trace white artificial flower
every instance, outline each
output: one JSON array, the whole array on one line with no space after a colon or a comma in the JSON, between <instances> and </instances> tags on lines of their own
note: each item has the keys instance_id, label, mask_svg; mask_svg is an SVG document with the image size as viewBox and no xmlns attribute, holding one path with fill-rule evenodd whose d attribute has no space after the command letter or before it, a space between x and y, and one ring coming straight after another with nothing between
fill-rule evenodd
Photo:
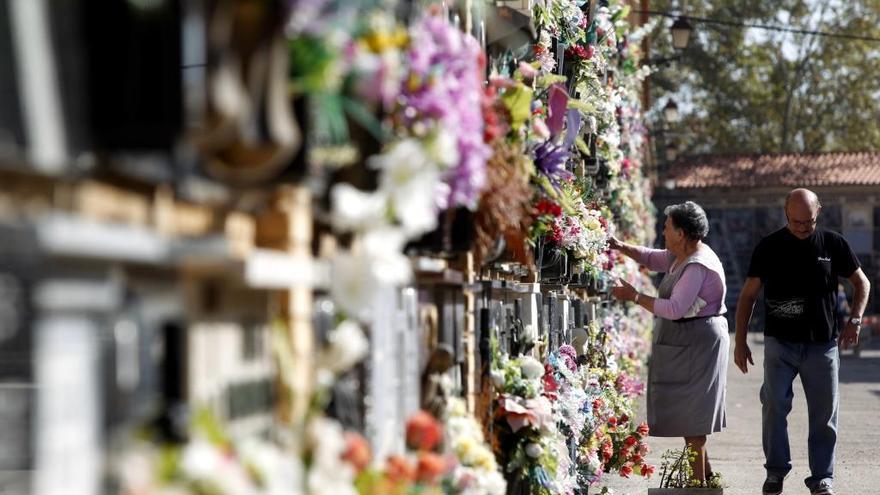
<instances>
[{"instance_id":1,"label":"white artificial flower","mask_svg":"<svg viewBox=\"0 0 880 495\"><path fill-rule=\"evenodd\" d=\"M330 262L331 294L335 302L350 316L363 321L370 321L377 288L385 286L398 286L408 283L412 277L411 262L402 252L406 236L398 229L387 226L369 230L357 238L353 252L338 252Z\"/></svg>"},{"instance_id":2,"label":"white artificial flower","mask_svg":"<svg viewBox=\"0 0 880 495\"><path fill-rule=\"evenodd\" d=\"M197 479L209 478L219 470L223 468L224 460L222 454L215 446L203 439L196 438L185 446L182 455L181 464L181 468L186 477Z\"/></svg>"},{"instance_id":3,"label":"white artificial flower","mask_svg":"<svg viewBox=\"0 0 880 495\"><path fill-rule=\"evenodd\" d=\"M525 448L525 453L530 457L536 459L542 455L544 450L539 444L533 443L529 443Z\"/></svg>"},{"instance_id":4,"label":"white artificial flower","mask_svg":"<svg viewBox=\"0 0 880 495\"><path fill-rule=\"evenodd\" d=\"M124 493L149 493L154 482L154 455L146 448L137 448L126 451L116 462L116 467Z\"/></svg>"},{"instance_id":5,"label":"white artificial flower","mask_svg":"<svg viewBox=\"0 0 880 495\"><path fill-rule=\"evenodd\" d=\"M441 207L440 198L448 197L448 188L442 183L440 173L436 170L430 169L422 171L407 182L399 184L389 191L392 206L395 216L402 226L407 235L414 238L431 231L437 227L437 211Z\"/></svg>"},{"instance_id":6,"label":"white artificial flower","mask_svg":"<svg viewBox=\"0 0 880 495\"><path fill-rule=\"evenodd\" d=\"M322 354L321 365L336 373L340 373L346 371L365 358L369 351L369 343L360 325L350 320L345 320L327 334L328 345Z\"/></svg>"},{"instance_id":7,"label":"white artificial flower","mask_svg":"<svg viewBox=\"0 0 880 495\"><path fill-rule=\"evenodd\" d=\"M437 224L437 212L436 208L441 179L436 161L431 158L420 142L414 139L405 139L396 143L383 154L371 157L368 161L369 165L380 170L379 189L390 198L392 209L396 217L401 223L406 234L413 237L435 229Z\"/></svg>"},{"instance_id":8,"label":"white artificial flower","mask_svg":"<svg viewBox=\"0 0 880 495\"><path fill-rule=\"evenodd\" d=\"M372 307L374 302L376 286L372 268L362 257L356 256L349 252L338 252L330 261L330 292L335 303L349 316L364 321L370 321L372 314Z\"/></svg>"},{"instance_id":9,"label":"white artificial flower","mask_svg":"<svg viewBox=\"0 0 880 495\"><path fill-rule=\"evenodd\" d=\"M308 495L358 495L353 483L355 477L354 468L341 460L346 448L346 442L343 430L340 424L328 418L316 418L310 422L307 431L308 442L312 450L311 463L307 479Z\"/></svg>"},{"instance_id":10,"label":"white artificial flower","mask_svg":"<svg viewBox=\"0 0 880 495\"><path fill-rule=\"evenodd\" d=\"M234 458L229 458L215 446L202 439L196 439L187 445L184 450L181 465L182 471L185 477L190 480L207 482L216 488L221 493L225 494L256 495L256 490L247 473L242 466L235 462Z\"/></svg>"},{"instance_id":11,"label":"white artificial flower","mask_svg":"<svg viewBox=\"0 0 880 495\"><path fill-rule=\"evenodd\" d=\"M530 356L521 357L520 366L524 378L529 379L536 379L541 378L544 374L544 367L541 362Z\"/></svg>"},{"instance_id":12,"label":"white artificial flower","mask_svg":"<svg viewBox=\"0 0 880 495\"><path fill-rule=\"evenodd\" d=\"M383 191L369 192L362 191L345 182L334 185L331 191L331 222L335 228L344 231L357 231L381 225L385 220L385 216L387 209L387 197Z\"/></svg>"},{"instance_id":13,"label":"white artificial flower","mask_svg":"<svg viewBox=\"0 0 880 495\"><path fill-rule=\"evenodd\" d=\"M505 384L505 377L503 372L499 370L492 370L490 373L490 377L492 382L494 386L497 390L502 390Z\"/></svg>"},{"instance_id":14,"label":"white artificial flower","mask_svg":"<svg viewBox=\"0 0 880 495\"><path fill-rule=\"evenodd\" d=\"M283 451L273 444L261 440L247 439L240 447L241 458L250 468L258 471L262 486L261 495L304 495L299 487L303 486L303 467L300 457Z\"/></svg>"},{"instance_id":15,"label":"white artificial flower","mask_svg":"<svg viewBox=\"0 0 880 495\"><path fill-rule=\"evenodd\" d=\"M441 128L432 139L427 142L425 149L429 156L440 166L446 168L457 165L460 159L457 138L453 133Z\"/></svg>"},{"instance_id":16,"label":"white artificial flower","mask_svg":"<svg viewBox=\"0 0 880 495\"><path fill-rule=\"evenodd\" d=\"M493 471L486 476L482 481L482 485L485 489L485 493L489 495L505 495L507 486L506 481L500 472L496 471Z\"/></svg>"},{"instance_id":17,"label":"white artificial flower","mask_svg":"<svg viewBox=\"0 0 880 495\"><path fill-rule=\"evenodd\" d=\"M369 263L373 270L375 279L379 282L388 285L402 285L408 283L412 277L411 264L408 257L403 254L406 238L402 230L387 226L382 228L372 229L364 233L359 239L359 251L363 256L365 262Z\"/></svg>"},{"instance_id":18,"label":"white artificial flower","mask_svg":"<svg viewBox=\"0 0 880 495\"><path fill-rule=\"evenodd\" d=\"M592 115L591 115L587 117L587 123L586 127L590 134L596 134L598 131L598 123L596 117Z\"/></svg>"}]
</instances>

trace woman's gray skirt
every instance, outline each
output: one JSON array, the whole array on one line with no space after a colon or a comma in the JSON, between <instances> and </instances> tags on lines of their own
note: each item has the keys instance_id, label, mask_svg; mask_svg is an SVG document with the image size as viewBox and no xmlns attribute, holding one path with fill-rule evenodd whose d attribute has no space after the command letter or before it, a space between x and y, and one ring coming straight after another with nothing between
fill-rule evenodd
<instances>
[{"instance_id":1,"label":"woman's gray skirt","mask_svg":"<svg viewBox=\"0 0 880 495\"><path fill-rule=\"evenodd\" d=\"M657 318L652 339L652 355L649 367L647 401L647 416L651 436L670 437L701 436L721 431L726 425L725 401L726 391L726 379L729 357L729 340L727 320L723 315L677 321Z\"/></svg>"}]
</instances>

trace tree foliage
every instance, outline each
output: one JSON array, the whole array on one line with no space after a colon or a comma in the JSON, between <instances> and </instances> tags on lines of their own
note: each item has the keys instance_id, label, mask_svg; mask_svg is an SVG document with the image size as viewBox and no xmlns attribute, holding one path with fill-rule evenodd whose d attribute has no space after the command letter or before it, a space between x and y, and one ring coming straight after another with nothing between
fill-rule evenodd
<instances>
[{"instance_id":1,"label":"tree foliage","mask_svg":"<svg viewBox=\"0 0 880 495\"><path fill-rule=\"evenodd\" d=\"M760 29L715 25L697 22L688 47L682 60L652 75L651 84L654 106L658 109L671 97L679 103L682 120L675 130L679 147L686 153L813 152L875 150L880 146L880 42L778 32ZM661 0L650 4L652 9L727 21L780 26L816 31L843 33L880 38L880 0L713 0L681 2L673 0ZM651 37L653 55L664 55L672 52L667 22L660 22Z\"/></svg>"}]
</instances>

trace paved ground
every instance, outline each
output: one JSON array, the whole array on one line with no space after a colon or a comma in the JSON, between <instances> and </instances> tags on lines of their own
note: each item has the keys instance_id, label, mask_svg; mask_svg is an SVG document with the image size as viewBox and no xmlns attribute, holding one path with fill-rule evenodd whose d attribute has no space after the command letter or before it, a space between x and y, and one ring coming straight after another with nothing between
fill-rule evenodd
<instances>
[{"instance_id":1,"label":"paved ground","mask_svg":"<svg viewBox=\"0 0 880 495\"><path fill-rule=\"evenodd\" d=\"M842 352L840 377L841 403L835 482L837 495L864 494L880 494L880 337L875 337L858 359L850 352ZM709 453L715 469L724 474L728 484L725 495L759 495L764 475L760 432L760 403L758 395L762 379L763 336L750 334L750 343L756 366L744 376L733 363L732 350L728 378L728 429L709 438ZM793 410L789 418L789 431L794 468L786 481L785 494L809 494L802 480L809 475L806 446L807 438L807 417L802 385L796 380ZM648 488L657 486L659 479L646 480L624 479L612 474L600 484L613 488L615 494L645 494ZM666 449L683 447L683 441L679 439L651 438L649 460L659 466L659 456ZM590 494L599 492L598 486L590 488ZM643 405L640 416L644 418Z\"/></svg>"}]
</instances>

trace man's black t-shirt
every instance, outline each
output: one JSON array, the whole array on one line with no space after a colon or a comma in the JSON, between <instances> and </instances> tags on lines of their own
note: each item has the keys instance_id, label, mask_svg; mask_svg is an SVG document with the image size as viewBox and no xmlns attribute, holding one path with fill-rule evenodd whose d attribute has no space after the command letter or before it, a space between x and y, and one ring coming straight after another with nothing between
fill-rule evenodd
<instances>
[{"instance_id":1,"label":"man's black t-shirt","mask_svg":"<svg viewBox=\"0 0 880 495\"><path fill-rule=\"evenodd\" d=\"M859 261L844 238L836 233L818 229L806 239L800 240L784 227L762 239L754 250L747 276L760 278L764 287L765 335L792 342L827 342L837 337L840 331L836 313L838 277L849 278L859 267Z\"/></svg>"}]
</instances>

